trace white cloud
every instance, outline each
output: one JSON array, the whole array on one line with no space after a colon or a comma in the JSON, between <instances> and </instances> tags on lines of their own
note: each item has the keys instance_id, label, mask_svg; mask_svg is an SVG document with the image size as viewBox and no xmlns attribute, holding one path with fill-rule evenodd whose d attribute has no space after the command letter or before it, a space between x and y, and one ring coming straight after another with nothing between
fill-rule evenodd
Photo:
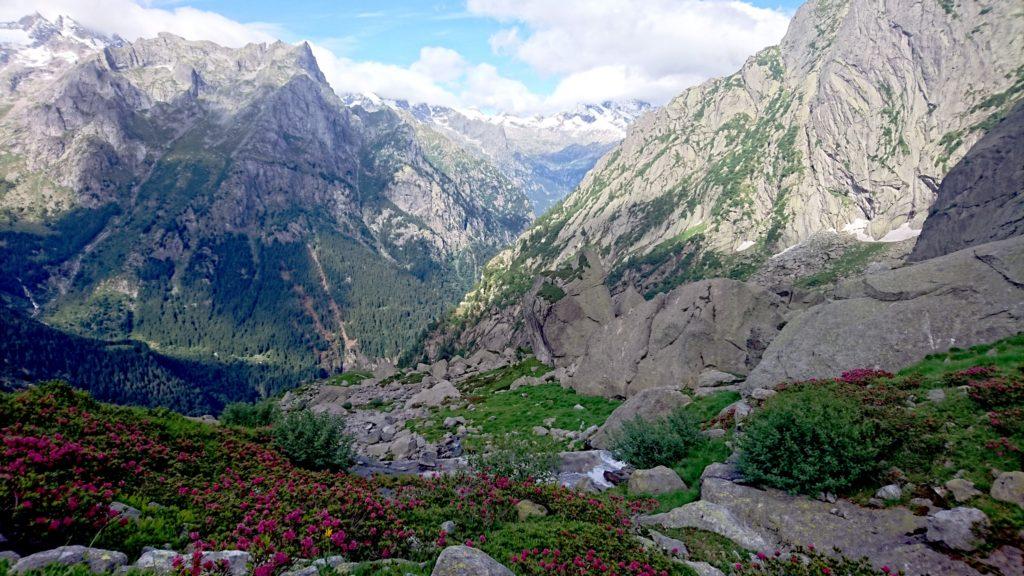
<instances>
[{"instance_id":1,"label":"white cloud","mask_svg":"<svg viewBox=\"0 0 1024 576\"><path fill-rule=\"evenodd\" d=\"M759 8L737 0L561 0L557 3L545 0L468 0L468 10L478 15L516 24L491 36L491 47L496 53L513 55L540 73L560 77L560 83L548 101L551 106L573 101L594 101L612 98L635 97L660 103L702 79L735 71L746 58L761 48L778 42L787 28L789 16L779 11Z\"/></svg>"},{"instance_id":2,"label":"white cloud","mask_svg":"<svg viewBox=\"0 0 1024 576\"><path fill-rule=\"evenodd\" d=\"M129 40L145 37L154 37L160 32L169 32L193 40L210 40L226 46L237 47L247 43L272 41L279 37L279 31L272 25L257 23L240 23L213 12L200 10L186 6L168 9L146 7L131 0L5 0L0 3L0 20L9 21L36 12L51 20L61 15L69 16L86 27L107 34L116 34Z\"/></svg>"},{"instance_id":3,"label":"white cloud","mask_svg":"<svg viewBox=\"0 0 1024 576\"><path fill-rule=\"evenodd\" d=\"M371 92L383 97L466 108L517 113L554 112L582 103L635 97L659 104L706 78L735 71L757 49L778 42L787 27L788 15L778 11L756 8L740 0L558 0L467 0L467 11L459 17L493 18L507 25L488 39L492 52L520 60L542 75L557 78L557 85L550 94L534 94L524 82L504 76L493 64L468 62L460 53L447 47L429 46L421 48L418 61L409 66L354 60L343 55L351 50L354 38L325 38L311 45L325 75L338 92ZM294 36L270 24L237 22L216 13L185 6L157 8L142 0L0 0L0 20L12 20L37 11L51 19L64 14L95 30L132 40L166 31L194 40L210 40L230 47Z\"/></svg>"},{"instance_id":4,"label":"white cloud","mask_svg":"<svg viewBox=\"0 0 1024 576\"><path fill-rule=\"evenodd\" d=\"M422 74L439 82L445 83L454 81L461 77L467 70L467 64L462 55L452 49L440 47L425 47L420 50L420 59L410 67L411 71Z\"/></svg>"}]
</instances>

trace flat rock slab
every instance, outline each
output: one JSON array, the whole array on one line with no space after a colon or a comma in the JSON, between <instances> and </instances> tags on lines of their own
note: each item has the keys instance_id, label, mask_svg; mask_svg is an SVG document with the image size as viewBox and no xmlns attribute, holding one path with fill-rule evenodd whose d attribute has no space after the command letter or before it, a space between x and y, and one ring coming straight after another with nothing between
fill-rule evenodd
<instances>
[{"instance_id":1,"label":"flat rock slab","mask_svg":"<svg viewBox=\"0 0 1024 576\"><path fill-rule=\"evenodd\" d=\"M871 509L860 507L843 500L831 503L791 495L775 490L765 490L739 485L719 478L707 478L702 484L702 499L729 512L745 526L781 544L800 545L813 544L825 552L838 547L846 556L854 558L866 557L879 569L884 565L904 571L907 576L978 576L980 572L933 549L924 544L923 534L927 527L927 519L914 515L905 508ZM838 509L840 514L831 513L832 509Z\"/></svg>"},{"instance_id":2,"label":"flat rock slab","mask_svg":"<svg viewBox=\"0 0 1024 576\"><path fill-rule=\"evenodd\" d=\"M513 572L482 551L465 546L452 546L442 551L437 560L431 576L514 576Z\"/></svg>"}]
</instances>

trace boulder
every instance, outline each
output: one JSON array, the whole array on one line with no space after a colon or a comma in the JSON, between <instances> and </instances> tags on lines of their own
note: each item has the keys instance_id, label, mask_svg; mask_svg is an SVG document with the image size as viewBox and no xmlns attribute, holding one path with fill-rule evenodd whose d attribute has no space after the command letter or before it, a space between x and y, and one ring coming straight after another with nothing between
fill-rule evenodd
<instances>
[{"instance_id":1,"label":"boulder","mask_svg":"<svg viewBox=\"0 0 1024 576\"><path fill-rule=\"evenodd\" d=\"M444 549L438 557L431 576L514 576L513 572L480 550L464 546L454 546Z\"/></svg>"},{"instance_id":2,"label":"boulder","mask_svg":"<svg viewBox=\"0 0 1024 576\"><path fill-rule=\"evenodd\" d=\"M711 565L705 562L685 561L684 563L694 571L699 576L726 576L723 572Z\"/></svg>"},{"instance_id":3,"label":"boulder","mask_svg":"<svg viewBox=\"0 0 1024 576\"><path fill-rule=\"evenodd\" d=\"M115 513L116 513L118 518L122 518L130 520L138 520L141 516L141 512L137 509L131 506L121 502L113 502L110 506L110 510Z\"/></svg>"},{"instance_id":4,"label":"boulder","mask_svg":"<svg viewBox=\"0 0 1024 576\"><path fill-rule=\"evenodd\" d=\"M628 486L631 493L637 494L660 495L685 490L687 486L674 470L663 466L658 466L651 469L635 470L629 477Z\"/></svg>"},{"instance_id":5,"label":"boulder","mask_svg":"<svg viewBox=\"0 0 1024 576\"><path fill-rule=\"evenodd\" d=\"M742 377L720 371L721 370L710 369L700 373L697 379L696 388L710 388L732 384L743 379Z\"/></svg>"},{"instance_id":6,"label":"boulder","mask_svg":"<svg viewBox=\"0 0 1024 576\"><path fill-rule=\"evenodd\" d=\"M523 499L516 503L515 507L519 521L524 521L531 517L542 517L547 515L548 513L547 509L543 506L527 499Z\"/></svg>"},{"instance_id":7,"label":"boulder","mask_svg":"<svg viewBox=\"0 0 1024 576\"><path fill-rule=\"evenodd\" d=\"M153 573L160 576L177 573L177 570L174 565L175 559L181 557L184 559L184 555L174 550L168 550L153 549L144 551L132 567L142 570Z\"/></svg>"},{"instance_id":8,"label":"boulder","mask_svg":"<svg viewBox=\"0 0 1024 576\"><path fill-rule=\"evenodd\" d=\"M571 387L584 394L627 398L649 388L686 388L698 385L700 375L710 368L724 372L746 374L759 362L762 353L785 323L780 298L762 288L733 280L719 278L686 284L634 307L625 314L604 322L587 337L584 351L576 361L576 370L568 381Z\"/></svg>"},{"instance_id":9,"label":"boulder","mask_svg":"<svg viewBox=\"0 0 1024 576\"><path fill-rule=\"evenodd\" d=\"M250 573L249 566L252 562L251 555L247 552L239 550L226 550L222 551L216 551L204 552L202 556L202 562L211 562L215 564L223 562L227 565L227 574L234 576L245 576Z\"/></svg>"},{"instance_id":10,"label":"boulder","mask_svg":"<svg viewBox=\"0 0 1024 576\"><path fill-rule=\"evenodd\" d=\"M875 509L865 508L841 499L830 502L792 495L773 489L764 490L715 478L706 478L701 484L701 495L705 502L716 506L731 514L735 523L767 540L783 543L813 543L821 550L841 549L846 556L853 558L868 557L876 570L885 565L899 568L909 576L979 576L979 572L964 562L952 558L907 535L926 531L927 519L901 507ZM765 550L759 546L750 550Z\"/></svg>"},{"instance_id":11,"label":"boulder","mask_svg":"<svg viewBox=\"0 0 1024 576\"><path fill-rule=\"evenodd\" d=\"M950 510L942 510L928 516L926 537L927 541L941 545L952 550L967 552L975 550L983 541L985 529L989 526L988 517L979 509L967 507L958 507Z\"/></svg>"},{"instance_id":12,"label":"boulder","mask_svg":"<svg viewBox=\"0 0 1024 576\"><path fill-rule=\"evenodd\" d=\"M75 565L86 565L93 574L102 574L112 572L127 564L127 556L120 552L75 545L76 546L64 546L50 550L40 552L20 558L11 569L12 574L18 574L30 571L41 570L52 565L70 566Z\"/></svg>"},{"instance_id":13,"label":"boulder","mask_svg":"<svg viewBox=\"0 0 1024 576\"><path fill-rule=\"evenodd\" d=\"M902 490L898 484L889 484L876 491L875 497L885 501L889 501L900 500L902 497Z\"/></svg>"},{"instance_id":14,"label":"boulder","mask_svg":"<svg viewBox=\"0 0 1024 576\"><path fill-rule=\"evenodd\" d=\"M982 494L980 490L976 489L974 484L966 479L959 478L955 478L946 482L944 485L952 494L955 500L962 503Z\"/></svg>"},{"instance_id":15,"label":"boulder","mask_svg":"<svg viewBox=\"0 0 1024 576\"><path fill-rule=\"evenodd\" d=\"M991 497L997 500L1015 504L1020 507L1024 508L1024 472L1018 471L1011 472L1003 472L999 474L993 483L990 492Z\"/></svg>"},{"instance_id":16,"label":"boulder","mask_svg":"<svg viewBox=\"0 0 1024 576\"><path fill-rule=\"evenodd\" d=\"M430 388L422 390L411 397L406 403L406 409L418 407L438 407L445 403L448 399L457 399L461 397L461 394L455 386L447 380L443 380Z\"/></svg>"},{"instance_id":17,"label":"boulder","mask_svg":"<svg viewBox=\"0 0 1024 576\"><path fill-rule=\"evenodd\" d=\"M446 359L442 359L430 366L429 370L431 375L436 379L440 381L445 379L448 371L448 362Z\"/></svg>"},{"instance_id":18,"label":"boulder","mask_svg":"<svg viewBox=\"0 0 1024 576\"><path fill-rule=\"evenodd\" d=\"M990 553L989 556L981 561L984 564L996 569L1004 576L1024 576L1024 553L1018 548L1007 545L1003 545Z\"/></svg>"},{"instance_id":19,"label":"boulder","mask_svg":"<svg viewBox=\"0 0 1024 576\"><path fill-rule=\"evenodd\" d=\"M749 390L774 387L781 382L833 377L853 368L875 368L894 371L918 361L928 354L945 351L954 346L963 348L1013 335L1024 329L1024 236L970 248L910 266L864 276L836 291L835 300L813 307L790 321L770 345L744 385Z\"/></svg>"},{"instance_id":20,"label":"boulder","mask_svg":"<svg viewBox=\"0 0 1024 576\"><path fill-rule=\"evenodd\" d=\"M767 537L750 528L724 506L703 500L699 500L674 509L668 512L639 518L642 525L649 526L661 526L667 528L695 528L712 532L724 537L749 550L762 550L770 548L775 543Z\"/></svg>"},{"instance_id":21,"label":"boulder","mask_svg":"<svg viewBox=\"0 0 1024 576\"><path fill-rule=\"evenodd\" d=\"M445 532L445 534L449 535L453 535L456 533L457 527L454 521L449 520L442 523L440 527L441 531Z\"/></svg>"},{"instance_id":22,"label":"boulder","mask_svg":"<svg viewBox=\"0 0 1024 576\"><path fill-rule=\"evenodd\" d=\"M690 556L685 544L681 541L664 535L654 530L650 530L651 540L666 554L673 557L684 558Z\"/></svg>"},{"instance_id":23,"label":"boulder","mask_svg":"<svg viewBox=\"0 0 1024 576\"><path fill-rule=\"evenodd\" d=\"M594 435L591 439L591 444L598 448L607 449L614 434L618 432L624 423L638 417L644 420L652 421L666 417L675 410L691 403L692 399L677 390L665 388L652 388L640 392L616 408Z\"/></svg>"}]
</instances>

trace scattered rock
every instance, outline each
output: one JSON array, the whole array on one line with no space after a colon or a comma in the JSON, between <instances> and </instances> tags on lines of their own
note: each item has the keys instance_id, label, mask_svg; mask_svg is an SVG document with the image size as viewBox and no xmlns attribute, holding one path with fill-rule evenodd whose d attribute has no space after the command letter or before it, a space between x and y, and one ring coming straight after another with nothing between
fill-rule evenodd
<instances>
[{"instance_id":1,"label":"scattered rock","mask_svg":"<svg viewBox=\"0 0 1024 576\"><path fill-rule=\"evenodd\" d=\"M776 391L771 389L763 388L757 388L750 392L750 395L752 399L762 402L775 395Z\"/></svg>"},{"instance_id":2,"label":"scattered rock","mask_svg":"<svg viewBox=\"0 0 1024 576\"><path fill-rule=\"evenodd\" d=\"M636 470L630 476L628 485L630 493L655 495L675 492L688 489L686 485L674 470L663 466L658 466L652 469Z\"/></svg>"},{"instance_id":3,"label":"scattered rock","mask_svg":"<svg viewBox=\"0 0 1024 576\"><path fill-rule=\"evenodd\" d=\"M666 536L654 530L650 530L651 539L665 553L670 556L680 558L685 558L689 556L687 548L682 541Z\"/></svg>"},{"instance_id":4,"label":"scattered rock","mask_svg":"<svg viewBox=\"0 0 1024 576\"><path fill-rule=\"evenodd\" d=\"M34 570L39 570L52 565L62 565L66 566L79 565L87 565L90 571L95 574L102 574L111 572L127 564L127 556L120 552L87 547L80 546L65 546L29 555L19 559L11 569L11 573L18 574Z\"/></svg>"},{"instance_id":5,"label":"scattered rock","mask_svg":"<svg viewBox=\"0 0 1024 576\"><path fill-rule=\"evenodd\" d=\"M449 535L453 535L456 533L457 527L454 521L449 520L441 523L440 529Z\"/></svg>"},{"instance_id":6,"label":"scattered rock","mask_svg":"<svg viewBox=\"0 0 1024 576\"><path fill-rule=\"evenodd\" d=\"M691 403L692 399L677 390L666 388L652 388L640 392L616 408L594 435L591 439L591 445L600 448L608 448L613 435L619 431L624 423L638 417L645 420L654 420L665 418L675 410Z\"/></svg>"},{"instance_id":7,"label":"scattered rock","mask_svg":"<svg viewBox=\"0 0 1024 576\"><path fill-rule=\"evenodd\" d=\"M577 404L573 406L573 410L580 411L586 410L585 409L582 405L578 404Z\"/></svg>"},{"instance_id":8,"label":"scattered rock","mask_svg":"<svg viewBox=\"0 0 1024 576\"><path fill-rule=\"evenodd\" d=\"M696 385L697 388L711 388L731 384L743 379L742 377L727 373L717 370L712 369L703 371L698 377Z\"/></svg>"},{"instance_id":9,"label":"scattered rock","mask_svg":"<svg viewBox=\"0 0 1024 576\"><path fill-rule=\"evenodd\" d=\"M442 359L430 366L430 374L436 379L440 381L445 379L448 371L448 360Z\"/></svg>"},{"instance_id":10,"label":"scattered rock","mask_svg":"<svg viewBox=\"0 0 1024 576\"><path fill-rule=\"evenodd\" d=\"M532 433L537 436L546 436L549 434L549 430L542 426L534 426L532 429Z\"/></svg>"},{"instance_id":11,"label":"scattered rock","mask_svg":"<svg viewBox=\"0 0 1024 576\"><path fill-rule=\"evenodd\" d=\"M513 572L480 550L464 546L452 546L443 550L437 559L435 566L432 572L432 576L514 576Z\"/></svg>"},{"instance_id":12,"label":"scattered rock","mask_svg":"<svg viewBox=\"0 0 1024 576\"><path fill-rule=\"evenodd\" d=\"M512 382L509 388L510 391L515 391L523 387L536 386L541 384L545 381L541 378L527 375L524 375Z\"/></svg>"},{"instance_id":13,"label":"scattered rock","mask_svg":"<svg viewBox=\"0 0 1024 576\"><path fill-rule=\"evenodd\" d=\"M1018 471L1004 472L998 475L991 488L990 493L993 499L1016 504L1024 509L1024 472Z\"/></svg>"},{"instance_id":14,"label":"scattered rock","mask_svg":"<svg viewBox=\"0 0 1024 576\"><path fill-rule=\"evenodd\" d=\"M519 521L524 521L531 517L542 517L547 515L548 513L547 509L543 506L527 499L523 499L516 503L515 507Z\"/></svg>"},{"instance_id":15,"label":"scattered rock","mask_svg":"<svg viewBox=\"0 0 1024 576\"><path fill-rule=\"evenodd\" d=\"M946 393L944 389L939 388L929 390L926 394L926 398L930 401L934 403L940 403L946 400Z\"/></svg>"},{"instance_id":16,"label":"scattered rock","mask_svg":"<svg viewBox=\"0 0 1024 576\"><path fill-rule=\"evenodd\" d=\"M694 571L699 576L726 576L723 572L711 565L705 562L685 561L684 563Z\"/></svg>"},{"instance_id":17,"label":"scattered rock","mask_svg":"<svg viewBox=\"0 0 1024 576\"><path fill-rule=\"evenodd\" d=\"M949 490L955 500L962 503L982 494L982 491L976 489L974 484L966 479L959 478L955 478L948 481L944 484L945 488Z\"/></svg>"},{"instance_id":18,"label":"scattered rock","mask_svg":"<svg viewBox=\"0 0 1024 576\"><path fill-rule=\"evenodd\" d=\"M712 439L716 439L725 437L727 433L726 429L718 428L711 428L713 429L702 430L701 434L707 438Z\"/></svg>"},{"instance_id":19,"label":"scattered rock","mask_svg":"<svg viewBox=\"0 0 1024 576\"><path fill-rule=\"evenodd\" d=\"M460 398L461 394L452 383L446 380L442 380L431 388L422 390L411 397L406 403L406 409L422 406L425 407L439 407L447 400Z\"/></svg>"},{"instance_id":20,"label":"scattered rock","mask_svg":"<svg viewBox=\"0 0 1024 576\"><path fill-rule=\"evenodd\" d=\"M995 568L1004 576L1024 576L1024 553L1018 548L1006 545L996 549L986 558L980 561L984 564Z\"/></svg>"},{"instance_id":21,"label":"scattered rock","mask_svg":"<svg viewBox=\"0 0 1024 576\"><path fill-rule=\"evenodd\" d=\"M110 510L116 513L118 518L124 518L130 520L138 520L141 516L141 511L122 502L113 502L110 506Z\"/></svg>"},{"instance_id":22,"label":"scattered rock","mask_svg":"<svg viewBox=\"0 0 1024 576\"><path fill-rule=\"evenodd\" d=\"M743 481L743 476L736 464L732 463L711 463L703 471L700 478L701 482L708 478L723 479L732 482Z\"/></svg>"},{"instance_id":23,"label":"scattered rock","mask_svg":"<svg viewBox=\"0 0 1024 576\"><path fill-rule=\"evenodd\" d=\"M940 544L950 549L967 552L975 550L983 541L983 531L989 526L989 520L983 512L975 508L965 507L959 507L949 510L942 510L928 516L926 539L930 542Z\"/></svg>"},{"instance_id":24,"label":"scattered rock","mask_svg":"<svg viewBox=\"0 0 1024 576\"><path fill-rule=\"evenodd\" d=\"M173 565L175 558L182 557L183 555L173 550L150 549L152 550L145 550L133 566L138 569L152 572L159 576L162 576L176 573L177 569Z\"/></svg>"},{"instance_id":25,"label":"scattered rock","mask_svg":"<svg viewBox=\"0 0 1024 576\"><path fill-rule=\"evenodd\" d=\"M902 497L902 490L898 484L889 484L881 488L875 493L875 497L885 501L891 501L900 500Z\"/></svg>"}]
</instances>

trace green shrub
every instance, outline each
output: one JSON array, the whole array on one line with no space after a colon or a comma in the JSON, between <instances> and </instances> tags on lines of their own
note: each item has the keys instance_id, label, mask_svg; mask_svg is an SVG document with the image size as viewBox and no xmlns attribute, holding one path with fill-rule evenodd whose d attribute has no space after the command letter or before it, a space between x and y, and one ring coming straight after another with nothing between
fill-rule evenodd
<instances>
[{"instance_id":1,"label":"green shrub","mask_svg":"<svg viewBox=\"0 0 1024 576\"><path fill-rule=\"evenodd\" d=\"M508 478L514 481L547 480L552 478L557 464L557 455L559 447L554 441L541 439L526 438L509 434L496 437L487 448L469 456L469 463L473 469L497 476Z\"/></svg>"},{"instance_id":2,"label":"green shrub","mask_svg":"<svg viewBox=\"0 0 1024 576\"><path fill-rule=\"evenodd\" d=\"M284 454L295 464L312 470L345 470L351 463L353 458L352 439L344 434L344 422L338 417L327 414L317 414L307 411L298 411L289 413L280 418L273 428L274 441Z\"/></svg>"},{"instance_id":3,"label":"green shrub","mask_svg":"<svg viewBox=\"0 0 1024 576\"><path fill-rule=\"evenodd\" d=\"M850 488L878 469L880 450L878 423L869 417L856 399L838 396L832 388L807 386L785 392L771 399L750 420L740 444L741 451L740 468L748 479L787 491L814 494L824 491L837 492Z\"/></svg>"},{"instance_id":4,"label":"green shrub","mask_svg":"<svg viewBox=\"0 0 1024 576\"><path fill-rule=\"evenodd\" d=\"M643 420L639 417L624 423L623 427L611 439L612 452L619 458L638 468L650 468L660 465L672 467L684 459L691 450L707 440L700 434L699 421L688 411L682 408L675 411L666 418L652 422Z\"/></svg>"},{"instance_id":5,"label":"green shrub","mask_svg":"<svg viewBox=\"0 0 1024 576\"><path fill-rule=\"evenodd\" d=\"M219 419L222 424L236 426L254 428L267 427L273 425L280 415L280 410L276 401L269 399L254 403L248 403L240 402L227 404L221 414Z\"/></svg>"}]
</instances>

